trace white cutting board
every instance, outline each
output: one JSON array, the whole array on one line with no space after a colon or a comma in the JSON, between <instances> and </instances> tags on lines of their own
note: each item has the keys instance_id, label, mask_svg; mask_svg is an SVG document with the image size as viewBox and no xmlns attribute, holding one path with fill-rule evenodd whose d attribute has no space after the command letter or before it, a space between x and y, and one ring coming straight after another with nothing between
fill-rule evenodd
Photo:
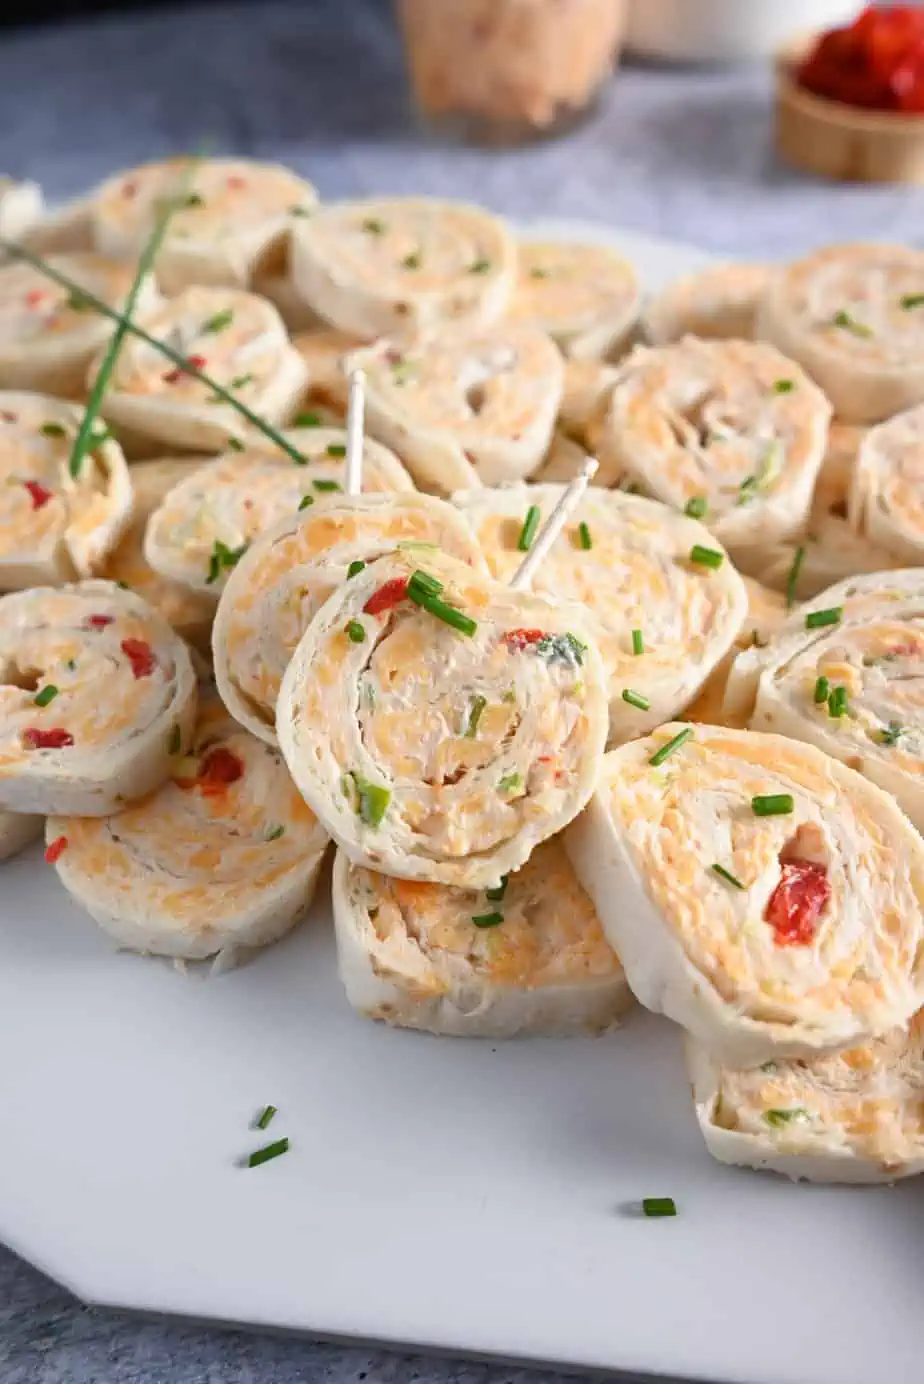
<instances>
[{"instance_id":1,"label":"white cutting board","mask_svg":"<svg viewBox=\"0 0 924 1384\"><path fill-rule=\"evenodd\" d=\"M554 1363L756 1384L917 1384L924 1374L924 1180L878 1189L817 1188L716 1165L706 1154L694 1122L678 1030L638 1010L619 1031L597 1040L472 1042L393 1032L353 1016L339 989L326 893L301 931L240 970L209 980L178 973L163 963L115 953L81 910L70 902L37 851L0 867L0 1239L89 1302L277 1328ZM652 286L707 259L696 251L593 227L548 223L534 230L608 241L627 250ZM283 1133L292 1139L289 1155L254 1171L236 1166L239 1156ZM637 1214L641 1197L667 1195L678 1202L677 1219L649 1221ZM265 1102L280 1108L268 1135L250 1133L247 1123Z\"/></svg>"}]
</instances>

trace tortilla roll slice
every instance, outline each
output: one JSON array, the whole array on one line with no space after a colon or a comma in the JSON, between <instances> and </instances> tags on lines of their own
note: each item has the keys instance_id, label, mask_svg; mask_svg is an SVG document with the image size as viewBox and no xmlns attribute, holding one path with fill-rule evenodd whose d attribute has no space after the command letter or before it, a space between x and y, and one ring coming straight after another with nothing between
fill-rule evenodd
<instances>
[{"instance_id":1,"label":"tortilla roll slice","mask_svg":"<svg viewBox=\"0 0 924 1384\"><path fill-rule=\"evenodd\" d=\"M241 159L176 159L143 165L112 176L90 196L94 242L100 253L135 260L149 240L163 207L182 192L183 205L172 214L156 265L157 280L166 294L175 295L191 285L219 285L246 289L264 266L283 258L293 227L313 210L318 197L312 185L280 165Z\"/></svg>"},{"instance_id":2,"label":"tortilla roll slice","mask_svg":"<svg viewBox=\"0 0 924 1384\"><path fill-rule=\"evenodd\" d=\"M554 838L538 846L524 866L487 892L388 877L351 864L344 852L337 852L333 876L333 902L339 973L351 1005L361 1014L396 1026L461 1037L509 1038L519 1035L563 1036L602 1032L614 1025L633 1002L622 967L604 935L592 904L576 878L560 842Z\"/></svg>"},{"instance_id":3,"label":"tortilla roll slice","mask_svg":"<svg viewBox=\"0 0 924 1384\"><path fill-rule=\"evenodd\" d=\"M519 243L517 284L508 312L508 320L536 327L551 336L566 357L597 360L616 356L627 347L636 325L640 303L640 286L635 269L627 259L609 246L576 243L528 241Z\"/></svg>"},{"instance_id":4,"label":"tortilla roll slice","mask_svg":"<svg viewBox=\"0 0 924 1384\"><path fill-rule=\"evenodd\" d=\"M368 563L402 546L425 564L432 551L447 553L482 573L485 569L478 543L465 518L450 505L435 498L412 493L318 497L316 502L260 535L230 574L220 600L214 628L213 649L217 687L227 709L242 725L268 744L276 745L276 704L285 671L312 618L337 587Z\"/></svg>"},{"instance_id":5,"label":"tortilla roll slice","mask_svg":"<svg viewBox=\"0 0 924 1384\"><path fill-rule=\"evenodd\" d=\"M96 580L55 589L38 588L0 598L0 807L18 812L102 816L157 787L169 774L174 742L186 746L196 709L196 683L187 646L145 601L109 582Z\"/></svg>"},{"instance_id":6,"label":"tortilla roll slice","mask_svg":"<svg viewBox=\"0 0 924 1384\"><path fill-rule=\"evenodd\" d=\"M277 734L291 774L320 821L354 863L400 877L473 888L494 886L502 874L521 868L536 845L554 835L582 809L593 791L607 730L607 700L600 657L579 624L580 613L532 593L512 591L446 555L405 550L377 560L338 588L315 616L286 671L277 706Z\"/></svg>"},{"instance_id":7,"label":"tortilla roll slice","mask_svg":"<svg viewBox=\"0 0 924 1384\"><path fill-rule=\"evenodd\" d=\"M45 819L39 815L22 814L0 809L0 862L8 859L19 853L34 841L39 839L43 834Z\"/></svg>"},{"instance_id":8,"label":"tortilla roll slice","mask_svg":"<svg viewBox=\"0 0 924 1384\"><path fill-rule=\"evenodd\" d=\"M301 466L283 452L256 448L230 453L195 469L170 490L148 520L144 543L144 558L155 572L217 602L230 572L254 540L272 526L327 496L345 489L346 432L342 429L306 428L287 431L285 437L296 445L306 460ZM363 445L363 479L368 492L412 492L413 484L398 460L387 449L367 438Z\"/></svg>"},{"instance_id":9,"label":"tortilla roll slice","mask_svg":"<svg viewBox=\"0 0 924 1384\"><path fill-rule=\"evenodd\" d=\"M0 267L0 386L7 389L32 390L65 397L82 397L85 393L88 366L112 334L112 322L92 309L79 293L71 293L22 260ZM132 265L86 253L50 256L49 265L116 310L122 310L135 274ZM162 301L151 275L143 280L138 299L138 310L145 313Z\"/></svg>"},{"instance_id":10,"label":"tortilla roll slice","mask_svg":"<svg viewBox=\"0 0 924 1384\"><path fill-rule=\"evenodd\" d=\"M689 335L704 339L754 340L758 306L773 271L769 265L754 263L719 263L683 276L652 297L642 313L642 330L650 345L661 346L678 342Z\"/></svg>"},{"instance_id":11,"label":"tortilla roll slice","mask_svg":"<svg viewBox=\"0 0 924 1384\"><path fill-rule=\"evenodd\" d=\"M852 530L871 545L889 554L893 562L905 565L924 565L924 404L902 413L868 431L860 447L849 496L849 519Z\"/></svg>"},{"instance_id":12,"label":"tortilla roll slice","mask_svg":"<svg viewBox=\"0 0 924 1384\"><path fill-rule=\"evenodd\" d=\"M457 327L434 336L402 342L382 340L347 357L346 373L360 368L366 375L366 417L368 429L402 457L420 488L443 495L481 484L493 485L524 478L540 466L551 441L563 385L563 358L548 336L531 327L504 324L488 331Z\"/></svg>"},{"instance_id":13,"label":"tortilla roll slice","mask_svg":"<svg viewBox=\"0 0 924 1384\"><path fill-rule=\"evenodd\" d=\"M743 578L747 601L747 615L729 651L713 670L696 699L685 711L685 719L694 722L744 727L747 719L731 717L726 713L725 700L728 677L736 656L749 649L765 647L786 617L787 609L784 597L778 592L767 588L750 578Z\"/></svg>"},{"instance_id":14,"label":"tortilla roll slice","mask_svg":"<svg viewBox=\"0 0 924 1384\"><path fill-rule=\"evenodd\" d=\"M517 245L506 223L480 208L463 203L424 198L378 198L321 205L309 219L300 222L293 236L291 256L292 280L305 303L332 326L369 340L392 334L431 332L462 323L478 330L498 321L507 309L516 283Z\"/></svg>"},{"instance_id":15,"label":"tortilla roll slice","mask_svg":"<svg viewBox=\"0 0 924 1384\"><path fill-rule=\"evenodd\" d=\"M278 754L252 737L232 721L214 695L203 700L196 722L194 740L186 753L172 756L169 779L152 795L109 816L93 819L59 816L48 819L46 840L60 844L54 852L57 872L66 889L123 949L195 961L263 946L282 938L300 919L311 903L328 840L297 792Z\"/></svg>"},{"instance_id":16,"label":"tortilla roll slice","mask_svg":"<svg viewBox=\"0 0 924 1384\"><path fill-rule=\"evenodd\" d=\"M890 797L858 774L813 747L777 735L674 723L608 754L592 804L566 834L565 845L640 1003L684 1026L725 1065L747 1067L783 1057L806 1058L869 1040L909 1021L924 997L924 842Z\"/></svg>"},{"instance_id":17,"label":"tortilla roll slice","mask_svg":"<svg viewBox=\"0 0 924 1384\"><path fill-rule=\"evenodd\" d=\"M33 181L18 181L7 176L0 176L0 236L7 240L20 242L41 220L44 213L44 200L41 187Z\"/></svg>"},{"instance_id":18,"label":"tortilla roll slice","mask_svg":"<svg viewBox=\"0 0 924 1384\"><path fill-rule=\"evenodd\" d=\"M649 731L684 710L731 647L747 613L747 597L742 580L702 525L648 499L590 486L535 576L534 590L583 608L585 625L601 655L609 691L609 743L618 743ZM472 524L494 578L508 583L524 557L519 545L525 527L537 510L539 524L550 516L566 487L548 484L461 491L453 498ZM689 559L697 549L710 553L715 566L701 565Z\"/></svg>"},{"instance_id":19,"label":"tortilla roll slice","mask_svg":"<svg viewBox=\"0 0 924 1384\"><path fill-rule=\"evenodd\" d=\"M767 345L738 341L705 341L690 337L662 348L639 347L630 355L610 396L599 445L602 464L611 483L632 483L653 498L698 516L735 557L756 545L782 541L801 533L808 518L815 482L824 457L831 409L823 394L795 364Z\"/></svg>"},{"instance_id":20,"label":"tortilla roll slice","mask_svg":"<svg viewBox=\"0 0 924 1384\"><path fill-rule=\"evenodd\" d=\"M924 251L901 246L872 244L840 244L820 249L774 273L762 298L758 314L758 337L771 343L800 364L823 389L843 422L873 424L924 401L924 321L921 288L924 277Z\"/></svg>"},{"instance_id":21,"label":"tortilla roll slice","mask_svg":"<svg viewBox=\"0 0 924 1384\"><path fill-rule=\"evenodd\" d=\"M789 1177L824 1183L889 1183L924 1172L924 1011L918 1011L907 1027L900 1026L869 1043L808 1061L774 1061L752 1071L722 1068L697 1044L687 1046L698 1123L710 1153L722 1163L775 1171Z\"/></svg>"},{"instance_id":22,"label":"tortilla roll slice","mask_svg":"<svg viewBox=\"0 0 924 1384\"><path fill-rule=\"evenodd\" d=\"M274 426L288 419L306 380L303 359L292 346L278 312L267 301L249 293L225 288L191 287L151 311L139 313L136 320L150 335L166 343ZM159 444L204 452L224 450L229 440L244 441L250 427L245 418L204 383L173 364L147 342L129 334L116 361L102 405L103 414L112 423ZM90 368L91 384L102 359L98 358Z\"/></svg>"},{"instance_id":23,"label":"tortilla roll slice","mask_svg":"<svg viewBox=\"0 0 924 1384\"><path fill-rule=\"evenodd\" d=\"M190 476L192 467L188 459L160 458L130 466L133 495L132 521L118 545L106 560L100 575L131 589L162 615L183 638L199 649L208 649L215 608L215 598L192 591L187 585L173 581L154 571L144 557L145 532L149 518L176 484Z\"/></svg>"},{"instance_id":24,"label":"tortilla roll slice","mask_svg":"<svg viewBox=\"0 0 924 1384\"><path fill-rule=\"evenodd\" d=\"M731 712L746 717L751 728L772 731L810 743L858 771L891 794L918 829L924 831L924 733L920 718L924 697L920 669L924 661L924 574L919 568L857 576L832 587L798 608L777 631L767 648L750 650L734 661L724 703Z\"/></svg>"},{"instance_id":25,"label":"tortilla roll slice","mask_svg":"<svg viewBox=\"0 0 924 1384\"><path fill-rule=\"evenodd\" d=\"M80 406L37 393L0 391L0 591L17 590L45 583L57 584L98 573L131 521L132 487L124 455L101 421L97 419L89 449L81 460L77 474L72 476L71 453L84 414Z\"/></svg>"}]
</instances>

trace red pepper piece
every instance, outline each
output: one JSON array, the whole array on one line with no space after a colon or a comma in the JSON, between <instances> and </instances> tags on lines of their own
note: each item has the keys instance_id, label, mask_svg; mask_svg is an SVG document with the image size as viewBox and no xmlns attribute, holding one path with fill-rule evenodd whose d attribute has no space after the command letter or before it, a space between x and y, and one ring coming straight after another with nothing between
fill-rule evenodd
<instances>
[{"instance_id":1,"label":"red pepper piece","mask_svg":"<svg viewBox=\"0 0 924 1384\"><path fill-rule=\"evenodd\" d=\"M825 865L802 859L791 859L782 862L781 879L768 901L764 917L775 931L775 941L778 946L807 945L813 941L817 922L832 895Z\"/></svg>"},{"instance_id":2,"label":"red pepper piece","mask_svg":"<svg viewBox=\"0 0 924 1384\"><path fill-rule=\"evenodd\" d=\"M396 578L388 581L369 597L363 608L364 613L375 615L381 614L397 605L407 597L409 578Z\"/></svg>"},{"instance_id":3,"label":"red pepper piece","mask_svg":"<svg viewBox=\"0 0 924 1384\"><path fill-rule=\"evenodd\" d=\"M243 188L247 186L247 181L242 175L228 175L226 181L228 188L237 189Z\"/></svg>"},{"instance_id":4,"label":"red pepper piece","mask_svg":"<svg viewBox=\"0 0 924 1384\"><path fill-rule=\"evenodd\" d=\"M239 780L244 775L244 764L234 752L223 746L217 746L207 752L194 779L176 779L177 784L183 789L198 788L207 796L216 796L224 792L228 785Z\"/></svg>"},{"instance_id":5,"label":"red pepper piece","mask_svg":"<svg viewBox=\"0 0 924 1384\"><path fill-rule=\"evenodd\" d=\"M47 291L37 288L27 291L25 297L25 301L28 307L38 307L47 295Z\"/></svg>"},{"instance_id":6,"label":"red pepper piece","mask_svg":"<svg viewBox=\"0 0 924 1384\"><path fill-rule=\"evenodd\" d=\"M205 357L199 354L192 354L187 357L188 364L195 369L201 370L205 367L207 362ZM162 377L165 382L170 383L176 383L185 372L182 368L178 367L166 372Z\"/></svg>"},{"instance_id":7,"label":"red pepper piece","mask_svg":"<svg viewBox=\"0 0 924 1384\"><path fill-rule=\"evenodd\" d=\"M149 645L144 641L133 638L127 638L121 641L121 649L130 662L135 679L139 679L150 675L157 665L157 659Z\"/></svg>"},{"instance_id":8,"label":"red pepper piece","mask_svg":"<svg viewBox=\"0 0 924 1384\"><path fill-rule=\"evenodd\" d=\"M30 494L32 501L33 510L41 509L44 505L50 501L52 497L52 492L36 480L29 480L24 482L24 486Z\"/></svg>"},{"instance_id":9,"label":"red pepper piece","mask_svg":"<svg viewBox=\"0 0 924 1384\"><path fill-rule=\"evenodd\" d=\"M101 614L92 614L87 618L86 625L89 629L100 630L114 623L114 617L109 615Z\"/></svg>"},{"instance_id":10,"label":"red pepper piece","mask_svg":"<svg viewBox=\"0 0 924 1384\"><path fill-rule=\"evenodd\" d=\"M518 628L505 633L503 637L504 641L511 652L517 652L522 651L528 647L537 643L546 637L546 632L540 629L526 628Z\"/></svg>"},{"instance_id":11,"label":"red pepper piece","mask_svg":"<svg viewBox=\"0 0 924 1384\"><path fill-rule=\"evenodd\" d=\"M38 749L57 749L69 747L74 744L74 736L64 728L54 728L46 730L31 727L23 730L23 741L29 748Z\"/></svg>"},{"instance_id":12,"label":"red pepper piece","mask_svg":"<svg viewBox=\"0 0 924 1384\"><path fill-rule=\"evenodd\" d=\"M58 861L68 845L68 839L64 834L49 843L45 851L44 858L48 864L53 865Z\"/></svg>"}]
</instances>

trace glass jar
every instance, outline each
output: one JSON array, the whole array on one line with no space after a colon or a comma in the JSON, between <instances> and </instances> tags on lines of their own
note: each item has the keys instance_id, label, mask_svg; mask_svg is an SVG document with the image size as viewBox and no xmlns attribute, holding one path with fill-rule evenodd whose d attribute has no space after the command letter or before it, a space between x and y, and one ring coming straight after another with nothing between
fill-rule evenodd
<instances>
[{"instance_id":1,"label":"glass jar","mask_svg":"<svg viewBox=\"0 0 924 1384\"><path fill-rule=\"evenodd\" d=\"M593 108L595 98L611 72L620 47L625 17L625 0L397 0L415 101L425 116L444 129L476 142L516 143L559 133L570 127Z\"/></svg>"}]
</instances>

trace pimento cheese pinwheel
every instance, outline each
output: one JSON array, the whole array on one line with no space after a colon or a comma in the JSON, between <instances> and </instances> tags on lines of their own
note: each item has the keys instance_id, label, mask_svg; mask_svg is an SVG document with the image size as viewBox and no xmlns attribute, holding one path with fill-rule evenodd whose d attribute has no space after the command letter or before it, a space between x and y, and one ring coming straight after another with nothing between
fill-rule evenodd
<instances>
[{"instance_id":1,"label":"pimento cheese pinwheel","mask_svg":"<svg viewBox=\"0 0 924 1384\"><path fill-rule=\"evenodd\" d=\"M645 337L655 347L677 342L690 335L705 339L752 340L755 334L755 320L760 300L773 271L768 265L752 263L720 263L683 276L653 297L643 312L642 325Z\"/></svg>"},{"instance_id":2,"label":"pimento cheese pinwheel","mask_svg":"<svg viewBox=\"0 0 924 1384\"><path fill-rule=\"evenodd\" d=\"M291 265L294 284L304 301L332 326L368 339L391 334L434 332L456 323L482 328L496 322L506 311L516 282L517 245L505 223L482 209L462 203L423 198L365 199L322 205L309 219L301 221L293 236Z\"/></svg>"},{"instance_id":3,"label":"pimento cheese pinwheel","mask_svg":"<svg viewBox=\"0 0 924 1384\"><path fill-rule=\"evenodd\" d=\"M592 804L566 834L565 845L627 974L632 991L645 1006L682 1024L724 1063L744 1067L781 1057L809 1057L877 1037L910 1020L924 998L924 843L889 795L813 747L777 735L674 723L608 754Z\"/></svg>"},{"instance_id":4,"label":"pimento cheese pinwheel","mask_svg":"<svg viewBox=\"0 0 924 1384\"><path fill-rule=\"evenodd\" d=\"M165 292L172 295L193 284L248 287L261 266L283 254L292 228L311 213L317 199L312 185L280 165L239 159L193 160L181 158L144 165L112 176L90 196L94 243L102 254L135 260L144 248L165 205L182 192L183 204L171 216L156 264L157 278Z\"/></svg>"},{"instance_id":5,"label":"pimento cheese pinwheel","mask_svg":"<svg viewBox=\"0 0 924 1384\"><path fill-rule=\"evenodd\" d=\"M822 248L772 275L758 311L757 334L799 363L827 394L837 414L844 422L875 423L924 400L924 251L885 244L853 244Z\"/></svg>"},{"instance_id":6,"label":"pimento cheese pinwheel","mask_svg":"<svg viewBox=\"0 0 924 1384\"><path fill-rule=\"evenodd\" d=\"M256 448L227 455L194 470L170 490L148 521L143 555L152 569L161 575L217 601L230 572L256 537L278 522L311 505L316 499L342 491L345 477L346 434L344 430L307 427L286 432L306 460L302 466L283 453ZM396 457L371 439L363 440L363 480L368 492L413 491L413 484Z\"/></svg>"},{"instance_id":7,"label":"pimento cheese pinwheel","mask_svg":"<svg viewBox=\"0 0 924 1384\"><path fill-rule=\"evenodd\" d=\"M22 814L0 809L0 862L10 858L41 837L44 827L44 818L39 815Z\"/></svg>"},{"instance_id":8,"label":"pimento cheese pinwheel","mask_svg":"<svg viewBox=\"0 0 924 1384\"><path fill-rule=\"evenodd\" d=\"M461 327L406 342L382 340L347 357L346 370L362 369L366 377L366 416L369 429L404 460L419 486L444 495L482 483L492 485L524 478L539 467L550 443L563 386L563 358L548 336L533 327L503 324L488 331Z\"/></svg>"},{"instance_id":9,"label":"pimento cheese pinwheel","mask_svg":"<svg viewBox=\"0 0 924 1384\"><path fill-rule=\"evenodd\" d=\"M88 365L113 332L111 320L95 311L78 292L69 292L33 266L21 261L0 267L0 386L9 389L28 389L69 398L84 395ZM49 265L116 310L121 310L134 278L134 266L87 253L50 256ZM151 276L143 279L138 298L138 311L148 312L162 301Z\"/></svg>"},{"instance_id":10,"label":"pimento cheese pinwheel","mask_svg":"<svg viewBox=\"0 0 924 1384\"><path fill-rule=\"evenodd\" d=\"M254 739L232 721L214 695L202 700L190 749L171 758L170 776L154 794L103 818L51 817L45 830L49 851L63 885L121 947L144 953L195 960L268 944L286 934L309 907L328 840L294 787L279 754Z\"/></svg>"},{"instance_id":11,"label":"pimento cheese pinwheel","mask_svg":"<svg viewBox=\"0 0 924 1384\"><path fill-rule=\"evenodd\" d=\"M811 743L860 772L893 795L918 829L924 831L924 730L921 719L924 691L919 665L924 661L924 574L918 568L852 577L830 588L796 610L778 630L767 648L753 648L734 661L724 703L730 714L747 717L751 728L776 732Z\"/></svg>"},{"instance_id":12,"label":"pimento cheese pinwheel","mask_svg":"<svg viewBox=\"0 0 924 1384\"><path fill-rule=\"evenodd\" d=\"M924 1172L924 1009L909 1021L867 1044L807 1061L774 1061L747 1071L721 1067L699 1045L689 1044L688 1055L698 1124L711 1154L722 1163L773 1170L791 1178L834 1183L888 1183Z\"/></svg>"},{"instance_id":13,"label":"pimento cheese pinwheel","mask_svg":"<svg viewBox=\"0 0 924 1384\"><path fill-rule=\"evenodd\" d=\"M521 242L518 249L518 275L516 289L508 311L509 320L531 325L549 334L567 357L597 359L617 355L629 342L638 316L640 297L639 279L631 263L607 245L554 242Z\"/></svg>"},{"instance_id":14,"label":"pimento cheese pinwheel","mask_svg":"<svg viewBox=\"0 0 924 1384\"><path fill-rule=\"evenodd\" d=\"M89 450L84 454L75 473L70 454L84 414L79 406L39 394L20 392L0 392L0 591L16 590L43 583L60 583L97 573L131 521L132 487L123 452L101 423L95 425Z\"/></svg>"},{"instance_id":15,"label":"pimento cheese pinwheel","mask_svg":"<svg viewBox=\"0 0 924 1384\"><path fill-rule=\"evenodd\" d=\"M157 787L168 775L174 746L186 747L196 709L196 683L187 647L145 600L108 582L95 580L56 589L38 588L2 597L0 607L0 807L26 813L104 815Z\"/></svg>"},{"instance_id":16,"label":"pimento cheese pinwheel","mask_svg":"<svg viewBox=\"0 0 924 1384\"><path fill-rule=\"evenodd\" d=\"M924 565L924 408L923 404L869 430L860 447L849 496L849 521L854 534L890 555L889 564Z\"/></svg>"},{"instance_id":17,"label":"pimento cheese pinwheel","mask_svg":"<svg viewBox=\"0 0 924 1384\"><path fill-rule=\"evenodd\" d=\"M815 481L824 458L831 408L823 394L801 369L769 345L738 341L705 341L690 337L661 348L638 347L626 360L610 397L600 440L601 470L614 483L626 479L647 494L698 518L736 555L737 551L798 535L808 518Z\"/></svg>"},{"instance_id":18,"label":"pimento cheese pinwheel","mask_svg":"<svg viewBox=\"0 0 924 1384\"><path fill-rule=\"evenodd\" d=\"M336 588L371 561L402 547L426 563L429 552L437 550L466 562L477 571L485 570L478 543L464 517L450 505L433 497L410 493L324 497L259 536L232 572L220 600L214 628L213 651L217 686L225 706L240 723L269 744L276 744L275 713L282 677L311 619Z\"/></svg>"},{"instance_id":19,"label":"pimento cheese pinwheel","mask_svg":"<svg viewBox=\"0 0 924 1384\"><path fill-rule=\"evenodd\" d=\"M137 314L137 321L150 335L165 342L274 426L288 419L305 381L305 366L299 353L293 348L277 310L265 300L240 290L192 286L153 310ZM244 441L250 428L243 416L195 377L171 363L160 352L140 338L129 336L122 345L101 407L110 422L156 442L196 451L218 451L227 446L229 440ZM91 383L100 364L99 359L90 368Z\"/></svg>"},{"instance_id":20,"label":"pimento cheese pinwheel","mask_svg":"<svg viewBox=\"0 0 924 1384\"><path fill-rule=\"evenodd\" d=\"M577 880L559 840L552 839L537 847L526 864L489 891L477 891L388 877L351 864L347 856L338 851L333 878L333 899L339 970L350 1004L365 1016L398 1026L455 1036L505 1038L520 1034L566 1035L585 1032L599 1033L613 1025L632 1002L620 962L605 938L591 902Z\"/></svg>"},{"instance_id":21,"label":"pimento cheese pinwheel","mask_svg":"<svg viewBox=\"0 0 924 1384\"><path fill-rule=\"evenodd\" d=\"M314 618L286 671L277 705L277 734L293 779L325 827L354 863L397 876L473 888L496 885L502 875L523 866L533 848L562 829L584 806L594 788L607 731L607 699L600 656L579 625L580 613L531 593L511 591L448 556L401 551L371 564L336 590Z\"/></svg>"},{"instance_id":22,"label":"pimento cheese pinwheel","mask_svg":"<svg viewBox=\"0 0 924 1384\"><path fill-rule=\"evenodd\" d=\"M684 709L729 650L747 614L747 599L743 582L702 525L652 501L623 493L590 487L537 572L533 589L583 608L585 624L601 654L609 693L609 741L614 744L641 735ZM475 530L493 576L508 583L523 558L524 536L548 518L566 487L548 484L467 491L453 497Z\"/></svg>"},{"instance_id":23,"label":"pimento cheese pinwheel","mask_svg":"<svg viewBox=\"0 0 924 1384\"><path fill-rule=\"evenodd\" d=\"M193 469L188 459L160 458L133 465L130 470L133 493L132 522L118 546L109 556L102 568L100 575L121 585L128 586L156 609L183 638L198 648L207 648L215 611L214 596L199 593L154 571L144 557L145 532L150 516L179 482L190 477Z\"/></svg>"}]
</instances>

